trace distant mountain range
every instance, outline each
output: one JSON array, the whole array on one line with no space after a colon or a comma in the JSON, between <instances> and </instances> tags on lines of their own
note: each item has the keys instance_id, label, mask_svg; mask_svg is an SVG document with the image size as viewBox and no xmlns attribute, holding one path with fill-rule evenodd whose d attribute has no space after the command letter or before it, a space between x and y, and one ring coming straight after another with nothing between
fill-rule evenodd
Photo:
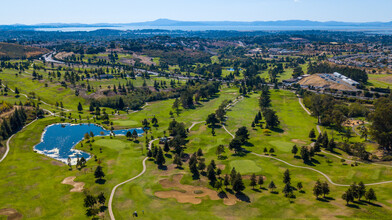
<instances>
[{"instance_id":1,"label":"distant mountain range","mask_svg":"<svg viewBox=\"0 0 392 220\"><path fill-rule=\"evenodd\" d=\"M153 21L140 22L132 23L100 23L92 24L70 23L48 23L32 25L17 24L11 25L0 25L0 29L24 29L47 28L56 28L99 27L122 27L127 26L144 27L148 26L159 27L178 26L176 27L189 26L206 26L210 27L227 26L238 26L249 27L256 26L293 27L361 27L373 27L377 28L388 27L392 27L392 22L344 22L332 21L324 22L305 20L295 20L273 21L255 21L251 22L235 21L181 21L166 19L160 19Z\"/></svg>"}]
</instances>

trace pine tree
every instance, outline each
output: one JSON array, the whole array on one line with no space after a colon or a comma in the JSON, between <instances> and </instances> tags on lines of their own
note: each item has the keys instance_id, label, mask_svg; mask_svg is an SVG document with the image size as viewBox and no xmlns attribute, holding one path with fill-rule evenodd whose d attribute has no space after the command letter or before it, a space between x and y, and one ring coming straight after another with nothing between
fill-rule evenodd
<instances>
[{"instance_id":1,"label":"pine tree","mask_svg":"<svg viewBox=\"0 0 392 220\"><path fill-rule=\"evenodd\" d=\"M276 188L276 186L273 181L271 181L268 187L271 191L271 192L275 192L274 191Z\"/></svg>"},{"instance_id":2,"label":"pine tree","mask_svg":"<svg viewBox=\"0 0 392 220\"><path fill-rule=\"evenodd\" d=\"M289 182L287 183L286 183L282 191L285 195L285 197L288 197L288 195L292 194L293 190Z\"/></svg>"},{"instance_id":3,"label":"pine tree","mask_svg":"<svg viewBox=\"0 0 392 220\"><path fill-rule=\"evenodd\" d=\"M314 139L312 138L316 138L316 136L314 128L312 129L311 130L309 134L309 138Z\"/></svg>"},{"instance_id":4,"label":"pine tree","mask_svg":"<svg viewBox=\"0 0 392 220\"><path fill-rule=\"evenodd\" d=\"M237 173L234 167L233 168L231 171L230 177L231 185L233 185L236 177L237 175Z\"/></svg>"},{"instance_id":5,"label":"pine tree","mask_svg":"<svg viewBox=\"0 0 392 220\"><path fill-rule=\"evenodd\" d=\"M257 184L256 174L255 176L254 172L251 177L250 187L251 185L253 189L254 189L254 188Z\"/></svg>"},{"instance_id":6,"label":"pine tree","mask_svg":"<svg viewBox=\"0 0 392 220\"><path fill-rule=\"evenodd\" d=\"M213 183L217 180L216 178L216 174L215 170L211 164L207 167L207 178Z\"/></svg>"},{"instance_id":7,"label":"pine tree","mask_svg":"<svg viewBox=\"0 0 392 220\"><path fill-rule=\"evenodd\" d=\"M234 180L233 189L234 191L239 192L243 191L245 188L242 178L241 174L239 173L238 172Z\"/></svg>"},{"instance_id":8,"label":"pine tree","mask_svg":"<svg viewBox=\"0 0 392 220\"><path fill-rule=\"evenodd\" d=\"M82 112L83 111L83 107L79 101L78 106L77 108L79 112Z\"/></svg>"},{"instance_id":9,"label":"pine tree","mask_svg":"<svg viewBox=\"0 0 392 220\"><path fill-rule=\"evenodd\" d=\"M159 147L158 152L156 159L156 162L159 167L160 167L164 164L165 164L166 161L165 160L162 149L163 148Z\"/></svg>"},{"instance_id":10,"label":"pine tree","mask_svg":"<svg viewBox=\"0 0 392 220\"><path fill-rule=\"evenodd\" d=\"M97 198L99 203L102 205L104 205L106 201L106 199L103 192L101 192L98 196Z\"/></svg>"},{"instance_id":11,"label":"pine tree","mask_svg":"<svg viewBox=\"0 0 392 220\"><path fill-rule=\"evenodd\" d=\"M292 152L295 157L296 153L297 155L298 149L296 145L294 145L291 152Z\"/></svg>"},{"instance_id":12,"label":"pine tree","mask_svg":"<svg viewBox=\"0 0 392 220\"><path fill-rule=\"evenodd\" d=\"M348 206L349 202L353 202L354 200L354 198L353 193L351 188L350 188L342 195L342 199L346 201Z\"/></svg>"},{"instance_id":13,"label":"pine tree","mask_svg":"<svg viewBox=\"0 0 392 220\"><path fill-rule=\"evenodd\" d=\"M164 149L162 149L166 152L169 152L170 151L170 147L169 146L168 141L165 141L164 145Z\"/></svg>"},{"instance_id":14,"label":"pine tree","mask_svg":"<svg viewBox=\"0 0 392 220\"><path fill-rule=\"evenodd\" d=\"M302 183L303 182L298 182L297 185L298 190L301 191L302 191L303 186Z\"/></svg>"},{"instance_id":15,"label":"pine tree","mask_svg":"<svg viewBox=\"0 0 392 220\"><path fill-rule=\"evenodd\" d=\"M224 178L224 183L226 190L227 188L227 186L230 185L229 176L226 174Z\"/></svg>"},{"instance_id":16,"label":"pine tree","mask_svg":"<svg viewBox=\"0 0 392 220\"><path fill-rule=\"evenodd\" d=\"M259 176L258 180L258 184L260 187L260 188L262 187L260 186L264 184L264 180L263 176Z\"/></svg>"},{"instance_id":17,"label":"pine tree","mask_svg":"<svg viewBox=\"0 0 392 220\"><path fill-rule=\"evenodd\" d=\"M97 166L97 167L94 173L95 178L99 178L101 180L105 175L103 171L101 166Z\"/></svg>"},{"instance_id":18,"label":"pine tree","mask_svg":"<svg viewBox=\"0 0 392 220\"><path fill-rule=\"evenodd\" d=\"M288 169L286 169L285 173L284 171L283 183L285 184L289 183L290 185L291 180L290 173Z\"/></svg>"},{"instance_id":19,"label":"pine tree","mask_svg":"<svg viewBox=\"0 0 392 220\"><path fill-rule=\"evenodd\" d=\"M178 168L182 166L182 162L180 156L177 154L176 153L174 158L173 163L177 165L177 169Z\"/></svg>"}]
</instances>

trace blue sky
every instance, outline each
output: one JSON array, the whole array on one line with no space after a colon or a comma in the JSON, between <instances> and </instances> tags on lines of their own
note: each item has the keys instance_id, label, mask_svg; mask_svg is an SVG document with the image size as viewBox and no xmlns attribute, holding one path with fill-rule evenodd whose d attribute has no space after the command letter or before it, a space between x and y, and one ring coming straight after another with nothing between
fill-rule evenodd
<instances>
[{"instance_id":1,"label":"blue sky","mask_svg":"<svg viewBox=\"0 0 392 220\"><path fill-rule=\"evenodd\" d=\"M20 23L24 24L53 23L59 22L68 23L124 23L155 20L161 18L191 21L254 21L289 20L294 19L324 21L351 21L355 22L374 21L392 21L392 0L137 0L21 0L8 0L3 2L0 11L0 24L11 24Z\"/></svg>"}]
</instances>

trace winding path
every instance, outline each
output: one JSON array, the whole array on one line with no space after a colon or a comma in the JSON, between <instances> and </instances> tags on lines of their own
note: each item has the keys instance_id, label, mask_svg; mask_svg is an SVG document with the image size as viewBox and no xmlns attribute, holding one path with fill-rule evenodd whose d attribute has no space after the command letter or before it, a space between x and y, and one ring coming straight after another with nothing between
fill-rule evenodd
<instances>
[{"instance_id":1,"label":"winding path","mask_svg":"<svg viewBox=\"0 0 392 220\"><path fill-rule=\"evenodd\" d=\"M19 131L18 132L9 137L6 143L6 150L4 154L0 160L0 163L5 159L9 152L10 147L9 144L11 140ZM38 119L35 119L28 124L24 126L21 130L22 130L36 121Z\"/></svg>"},{"instance_id":2,"label":"winding path","mask_svg":"<svg viewBox=\"0 0 392 220\"><path fill-rule=\"evenodd\" d=\"M259 154L257 153L252 152L250 153L256 156L273 159L292 167L297 168L310 170L318 173L325 177L329 183L330 182L333 185L338 186L342 186L346 187L351 185L343 184L339 184L332 181L330 177L326 174L316 169L310 167L306 167L302 166L294 165L288 162L278 158L272 156ZM383 184L392 183L392 181L384 181L380 182L372 183L365 184L363 185L369 186L374 185L378 185ZM311 113L305 107L302 103L302 99L300 98L299 97L299 102L300 104L306 112L310 115ZM228 130L225 125L222 125L225 131L233 138L235 138L235 136L229 131ZM320 134L321 132L321 131L318 125L317 126ZM338 158L342 158L336 155L334 156L337 156Z\"/></svg>"},{"instance_id":3,"label":"winding path","mask_svg":"<svg viewBox=\"0 0 392 220\"><path fill-rule=\"evenodd\" d=\"M143 166L143 169L137 176L133 177L132 178L118 184L112 189L109 200L108 204L108 208L110 217L111 220L115 220L114 214L113 213L112 204L114 196L115 193L117 188L122 185L126 183L130 182L136 179L145 173L146 169L146 160L149 158L147 157L146 156L142 162ZM149 150L151 147L152 143L159 139L154 139L149 142Z\"/></svg>"}]
</instances>

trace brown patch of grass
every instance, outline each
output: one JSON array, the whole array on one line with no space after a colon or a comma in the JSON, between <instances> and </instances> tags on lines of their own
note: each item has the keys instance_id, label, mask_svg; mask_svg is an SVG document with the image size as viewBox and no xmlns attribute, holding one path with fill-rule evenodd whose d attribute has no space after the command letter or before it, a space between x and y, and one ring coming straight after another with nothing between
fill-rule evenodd
<instances>
[{"instance_id":1,"label":"brown patch of grass","mask_svg":"<svg viewBox=\"0 0 392 220\"><path fill-rule=\"evenodd\" d=\"M50 162L52 163L50 164L57 166L64 166L64 163L54 160Z\"/></svg>"},{"instance_id":2,"label":"brown patch of grass","mask_svg":"<svg viewBox=\"0 0 392 220\"><path fill-rule=\"evenodd\" d=\"M8 216L7 219L8 220L18 220L23 218L21 217L23 217L21 213L20 214L17 210L10 208L3 208L5 209L0 209L0 215L3 215Z\"/></svg>"},{"instance_id":3,"label":"brown patch of grass","mask_svg":"<svg viewBox=\"0 0 392 220\"><path fill-rule=\"evenodd\" d=\"M293 139L290 141L298 144L302 144L302 145L306 144L306 142L298 139Z\"/></svg>"}]
</instances>

